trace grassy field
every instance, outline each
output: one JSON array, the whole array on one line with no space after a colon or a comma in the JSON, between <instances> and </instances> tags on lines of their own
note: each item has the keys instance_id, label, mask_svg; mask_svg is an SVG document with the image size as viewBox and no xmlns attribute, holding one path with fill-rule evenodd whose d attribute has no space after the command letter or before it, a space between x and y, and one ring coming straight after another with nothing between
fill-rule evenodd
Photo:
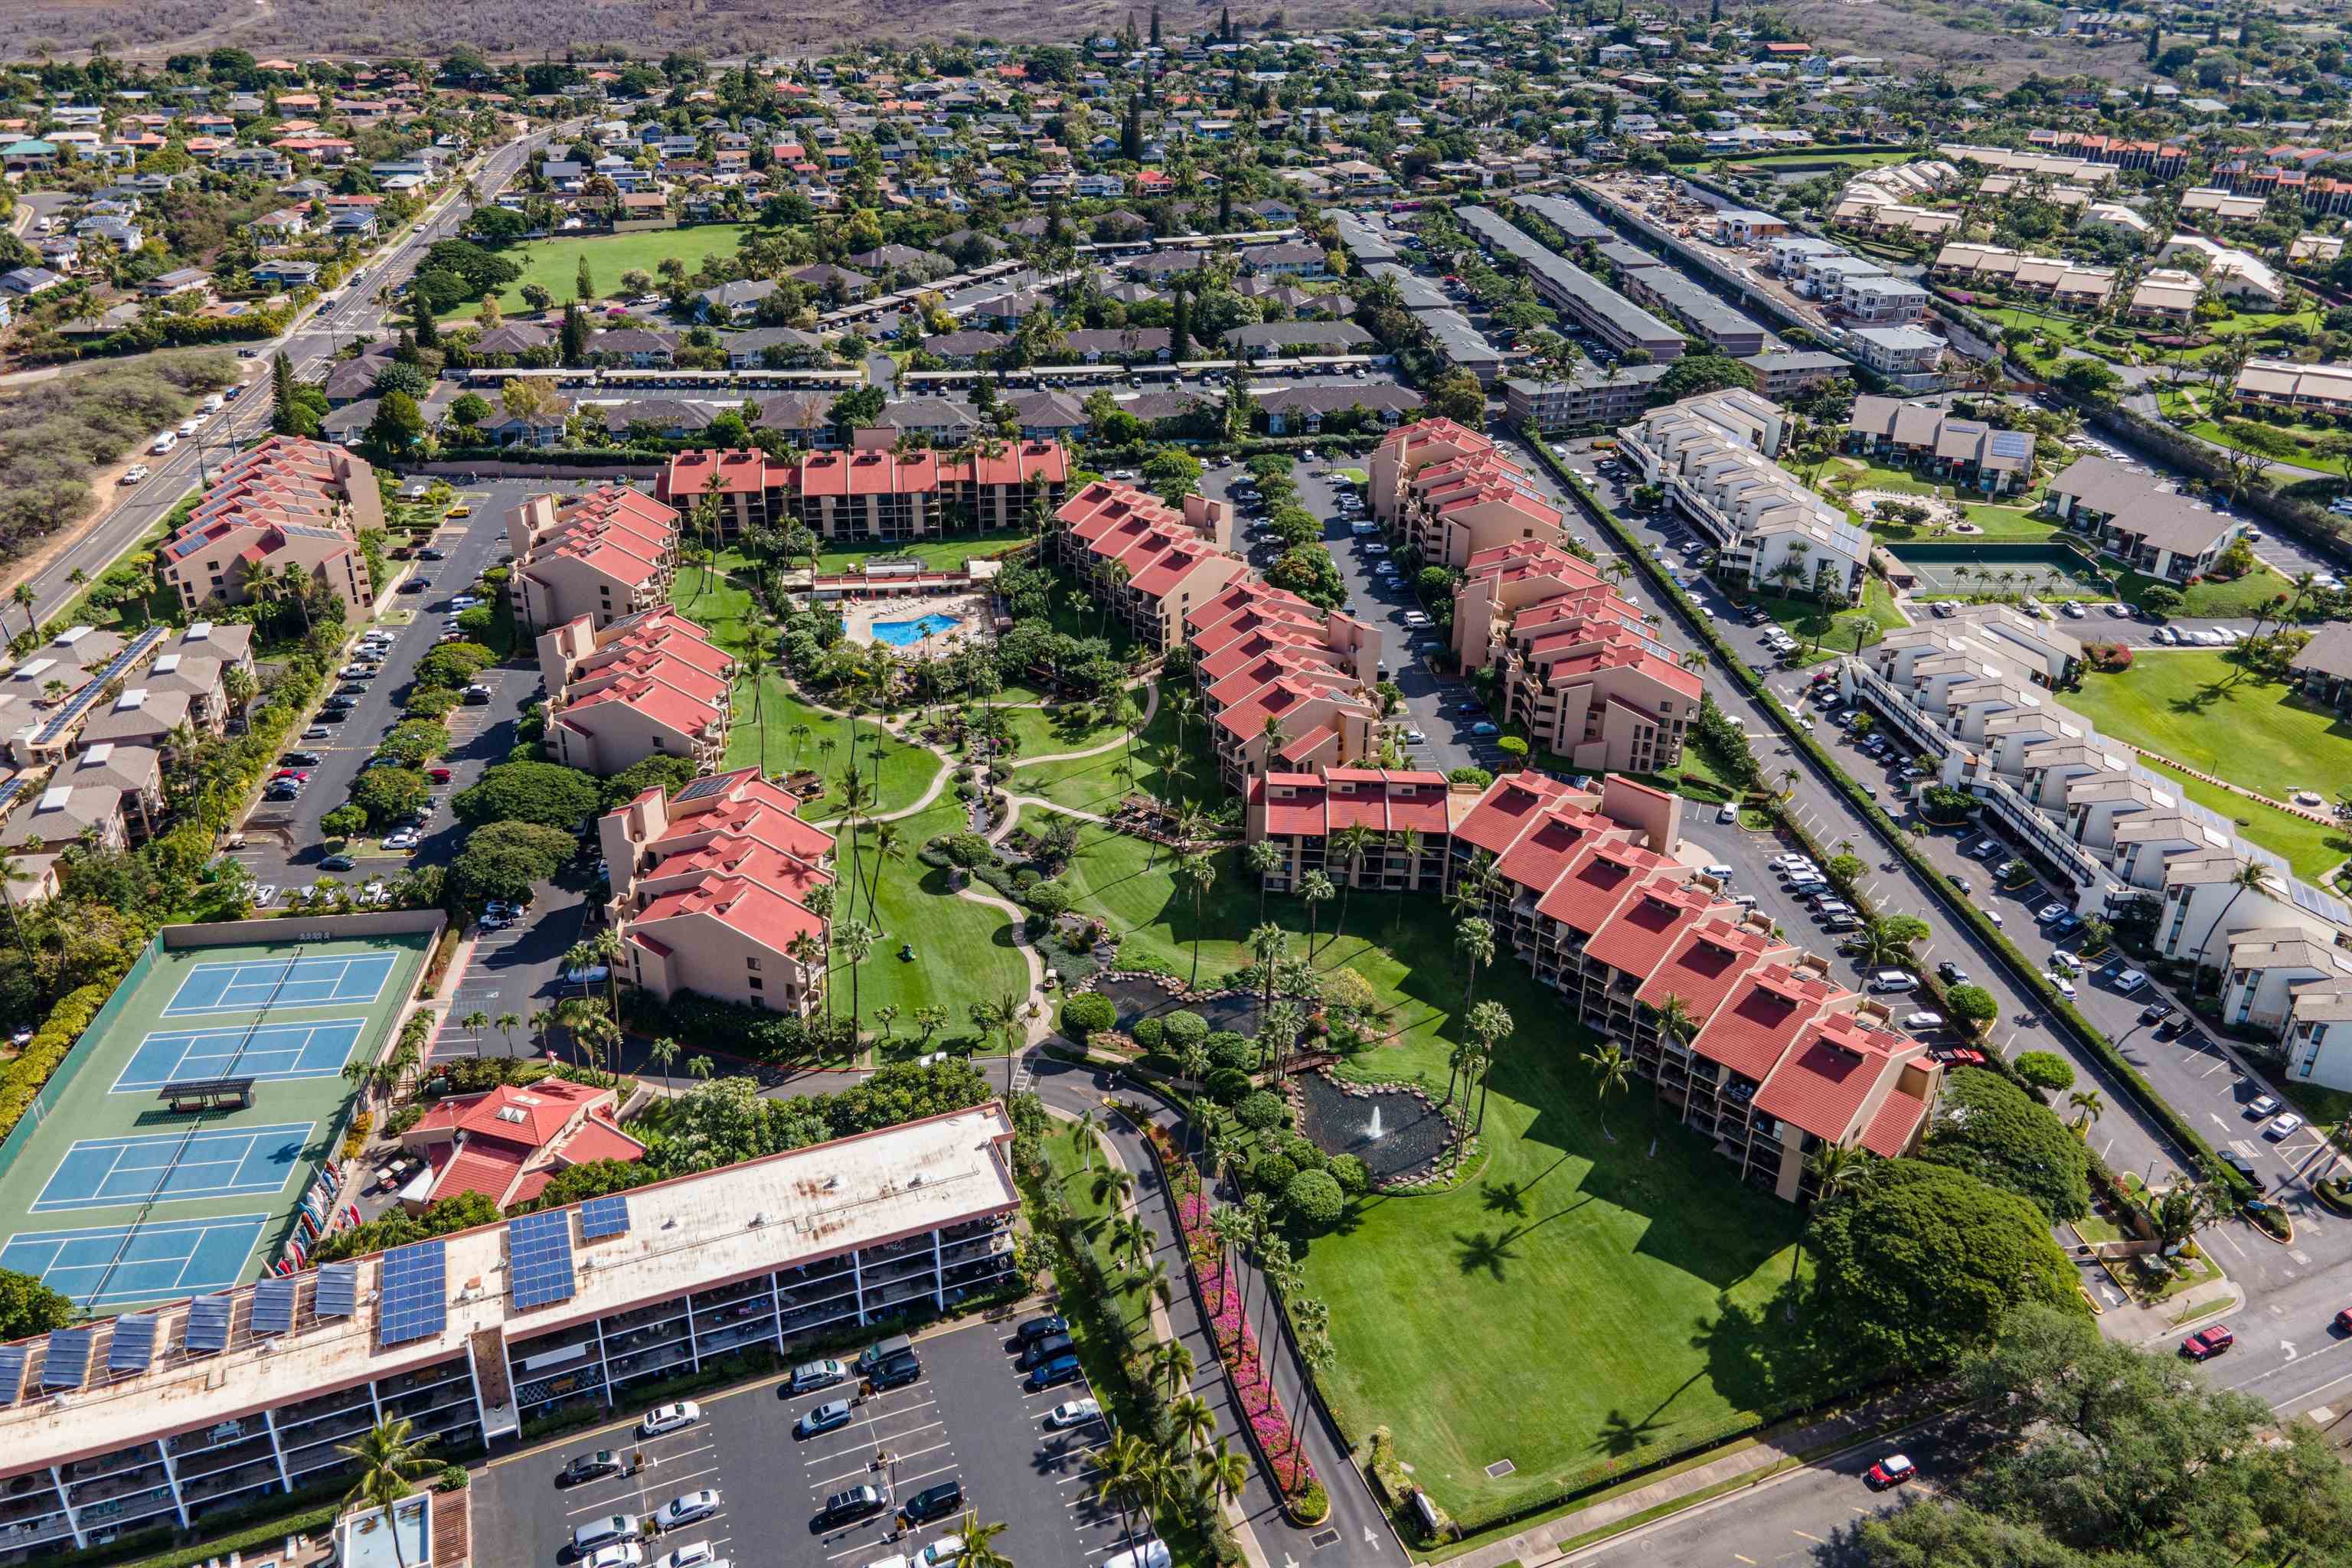
<instances>
[{"instance_id":1,"label":"grassy field","mask_svg":"<svg viewBox=\"0 0 2352 1568\"><path fill-rule=\"evenodd\" d=\"M992 556L1012 545L1026 542L1026 531L1013 530L959 532L943 539L908 542L880 550L871 548L842 549L821 552L818 571L827 574L845 572L863 562L886 556L919 558L929 567L960 567L966 558Z\"/></svg>"},{"instance_id":2,"label":"grassy field","mask_svg":"<svg viewBox=\"0 0 2352 1568\"><path fill-rule=\"evenodd\" d=\"M1180 779L1170 776L1167 766L1178 756L1176 723L1170 707L1164 700L1159 713L1138 739L1135 750L1138 788L1171 801L1209 808L1226 797L1204 743L1202 722L1194 720L1183 740L1189 774ZM1129 785L1120 773L1127 749L1121 746L1102 754L1075 761L1014 768L1005 786L1011 793L1037 795L1066 807L1105 812L1129 794ZM1041 750L1051 752L1080 749L1057 743Z\"/></svg>"},{"instance_id":3,"label":"grassy field","mask_svg":"<svg viewBox=\"0 0 2352 1568\"><path fill-rule=\"evenodd\" d=\"M1102 718L1100 710L1090 705L1065 705L1053 710L1028 707L1004 709L1007 731L1016 747L1015 759L1022 757L1050 755L1087 749L1123 736L1124 731ZM1105 757L1104 762L1115 762L1117 757Z\"/></svg>"},{"instance_id":4,"label":"grassy field","mask_svg":"<svg viewBox=\"0 0 2352 1568\"><path fill-rule=\"evenodd\" d=\"M2179 428L2205 440L2234 449L2245 449L2234 433L2206 415L2207 404L2201 393L2190 388L2166 388L2157 393L2159 411ZM2275 462L2316 474L2340 475L2338 467L2311 449L2311 444L2329 433L2298 424L2273 425L2264 420L2264 426L2296 441L2298 450L2272 458Z\"/></svg>"},{"instance_id":5,"label":"grassy field","mask_svg":"<svg viewBox=\"0 0 2352 1568\"><path fill-rule=\"evenodd\" d=\"M1759 595L1754 600L1784 629L1807 646L1802 663L1812 664L1877 643L1890 631L1909 624L1896 606L1891 590L1882 579L1872 577L1866 581L1864 605L1825 617L1821 605L1813 600ZM1812 645L1817 635L1822 638L1820 651L1813 651Z\"/></svg>"},{"instance_id":6,"label":"grassy field","mask_svg":"<svg viewBox=\"0 0 2352 1568\"><path fill-rule=\"evenodd\" d=\"M501 253L523 268L520 278L498 290L501 309L509 314L528 310L520 291L525 285L534 283L547 289L560 305L572 300L579 262L585 258L599 299L618 296L622 273L636 268L654 276L661 260L676 256L693 274L710 255L731 256L751 226L721 224L684 228L528 242ZM478 304L469 302L451 313L455 320L478 315Z\"/></svg>"},{"instance_id":7,"label":"grassy field","mask_svg":"<svg viewBox=\"0 0 2352 1568\"><path fill-rule=\"evenodd\" d=\"M2279 595L2292 595L2293 585L2282 575L2266 564L2258 564L2254 570L2235 580L2210 579L2187 586L2133 573L2123 573L2120 581L2120 596L2136 605L2147 589L2161 584L2182 594L2185 605L2175 615L2190 618L2250 618Z\"/></svg>"},{"instance_id":8,"label":"grassy field","mask_svg":"<svg viewBox=\"0 0 2352 1568\"><path fill-rule=\"evenodd\" d=\"M1606 1460L1629 1468L1647 1455L1710 1435L1739 1414L1825 1390L1829 1379L1778 1311L1799 1218L1791 1208L1742 1189L1700 1139L1653 1125L1644 1090L1607 1108L1608 1136L1578 1055L1587 1038L1507 955L1479 975L1478 997L1501 1001L1519 1025L1496 1071L1486 1133L1489 1161L1477 1179L1446 1196L1374 1197L1306 1250L1308 1291L1330 1304L1338 1362L1326 1388L1351 1437L1385 1422L1416 1476L1450 1510L1490 1510L1552 1489L1559 1477ZM1310 916L1300 900L1261 897L1234 852L1223 854L1196 916L1191 894L1171 879L1166 856L1132 838L1091 831L1067 877L1084 907L1108 917L1123 939L1119 961L1191 973L1195 936L1203 986L1247 961L1242 941L1261 918L1294 932L1293 952L1304 953ZM1433 918L1428 899L1367 893L1321 906L1319 967L1355 970L1391 1010L1386 1041L1342 1068L1348 1077L1444 1087L1465 995L1448 921ZM1517 1473L1490 1479L1484 1468L1507 1457Z\"/></svg>"},{"instance_id":9,"label":"grassy field","mask_svg":"<svg viewBox=\"0 0 2352 1568\"><path fill-rule=\"evenodd\" d=\"M2218 651L2144 654L2122 674L2092 674L2066 701L2113 738L2150 749L2237 784L2282 799L2296 789L2312 789L2332 801L2337 791L2352 787L2352 731L2341 717L2292 692L2291 688L2252 675Z\"/></svg>"},{"instance_id":10,"label":"grassy field","mask_svg":"<svg viewBox=\"0 0 2352 1568\"><path fill-rule=\"evenodd\" d=\"M899 834L899 857L879 862L871 833L860 832L856 844L840 846L844 906L835 911L835 933L852 918L877 928L882 934L856 977L857 1005L869 1030L879 1031L873 1012L886 1004L900 1008L893 1033L910 1035L917 1007L938 1005L950 1012L945 1036L971 1034L968 1005L1009 993L1025 998L1028 993L1028 968L1013 943L1012 923L1002 912L953 895L945 871L924 866L915 855L926 840L966 826L965 808L950 798L895 825ZM852 982L848 957L836 947L829 978L835 1007L846 1011L852 1000ZM847 868L854 853L860 879L880 872L880 890L871 913L863 893L851 897ZM984 1042L985 1054L1002 1054L1001 1039ZM913 959L898 957L901 943L912 945Z\"/></svg>"},{"instance_id":11,"label":"grassy field","mask_svg":"<svg viewBox=\"0 0 2352 1568\"><path fill-rule=\"evenodd\" d=\"M2352 854L2352 830L2341 824L2317 824L2183 774L2177 770L2152 762L2146 764L2173 780L2186 796L2236 822L2242 837L2284 858L2297 876L2316 885Z\"/></svg>"}]
</instances>

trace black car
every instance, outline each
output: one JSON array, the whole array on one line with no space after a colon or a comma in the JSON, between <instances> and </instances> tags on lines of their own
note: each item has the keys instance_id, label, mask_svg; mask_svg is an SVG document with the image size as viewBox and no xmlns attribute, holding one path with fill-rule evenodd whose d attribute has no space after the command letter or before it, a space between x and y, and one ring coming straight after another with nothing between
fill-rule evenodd
<instances>
[{"instance_id":1,"label":"black car","mask_svg":"<svg viewBox=\"0 0 2352 1568\"><path fill-rule=\"evenodd\" d=\"M1021 1369L1025 1371L1073 1352L1075 1343L1067 1333L1049 1335L1033 1342L1022 1352L1018 1363Z\"/></svg>"},{"instance_id":2,"label":"black car","mask_svg":"<svg viewBox=\"0 0 2352 1568\"><path fill-rule=\"evenodd\" d=\"M1946 961L1938 964L1937 973L1939 978L1948 984L1963 984L1969 983L1969 977L1967 972L1950 961Z\"/></svg>"},{"instance_id":3,"label":"black car","mask_svg":"<svg viewBox=\"0 0 2352 1568\"><path fill-rule=\"evenodd\" d=\"M425 580L413 578L402 584L400 592L404 594L411 594L427 592L433 584Z\"/></svg>"},{"instance_id":4,"label":"black car","mask_svg":"<svg viewBox=\"0 0 2352 1568\"><path fill-rule=\"evenodd\" d=\"M2145 1007L2138 1016L2138 1021L2143 1025L2157 1024L2168 1018L2176 1010L2169 1002L2157 1001Z\"/></svg>"},{"instance_id":5,"label":"black car","mask_svg":"<svg viewBox=\"0 0 2352 1568\"><path fill-rule=\"evenodd\" d=\"M322 706L331 710L349 710L356 705L356 700L351 696L337 695L329 697Z\"/></svg>"},{"instance_id":6,"label":"black car","mask_svg":"<svg viewBox=\"0 0 2352 1568\"><path fill-rule=\"evenodd\" d=\"M351 710L347 708L337 708L330 707L316 715L316 722L322 724L342 723L351 717Z\"/></svg>"},{"instance_id":7,"label":"black car","mask_svg":"<svg viewBox=\"0 0 2352 1568\"><path fill-rule=\"evenodd\" d=\"M885 1504L881 1492L871 1484L861 1484L847 1490L831 1495L811 1521L812 1533L820 1533L870 1518L883 1511Z\"/></svg>"},{"instance_id":8,"label":"black car","mask_svg":"<svg viewBox=\"0 0 2352 1568\"><path fill-rule=\"evenodd\" d=\"M2190 1026L2188 1017L2184 1016L2176 1016L2165 1019L2156 1030L2156 1037L2160 1040L2169 1041L2182 1035Z\"/></svg>"},{"instance_id":9,"label":"black car","mask_svg":"<svg viewBox=\"0 0 2352 1568\"><path fill-rule=\"evenodd\" d=\"M322 764L323 759L322 754L308 752L292 752L285 754L280 760L280 765L288 767L313 767Z\"/></svg>"},{"instance_id":10,"label":"black car","mask_svg":"<svg viewBox=\"0 0 2352 1568\"><path fill-rule=\"evenodd\" d=\"M602 1450L579 1456L570 1460L557 1476L557 1485L566 1487L573 1486L605 1476L621 1474L623 1467L616 1453L610 1450Z\"/></svg>"},{"instance_id":11,"label":"black car","mask_svg":"<svg viewBox=\"0 0 2352 1568\"><path fill-rule=\"evenodd\" d=\"M2255 1165L2244 1156L2231 1149L2224 1148L2217 1152L2219 1159L2248 1182L2257 1192L2265 1190L2264 1179Z\"/></svg>"},{"instance_id":12,"label":"black car","mask_svg":"<svg viewBox=\"0 0 2352 1568\"><path fill-rule=\"evenodd\" d=\"M963 1507L964 1496L960 1481L949 1480L928 1487L912 1495L898 1511L903 1525L912 1527L954 1514Z\"/></svg>"},{"instance_id":13,"label":"black car","mask_svg":"<svg viewBox=\"0 0 2352 1568\"><path fill-rule=\"evenodd\" d=\"M446 552L438 549L425 548L416 551L415 555L419 560L436 561L445 559Z\"/></svg>"},{"instance_id":14,"label":"black car","mask_svg":"<svg viewBox=\"0 0 2352 1568\"><path fill-rule=\"evenodd\" d=\"M870 1384L877 1392L912 1384L920 1377L922 1370L919 1359L910 1352L889 1358L866 1375Z\"/></svg>"},{"instance_id":15,"label":"black car","mask_svg":"<svg viewBox=\"0 0 2352 1568\"><path fill-rule=\"evenodd\" d=\"M1024 1346L1045 1338L1067 1333L1066 1321L1059 1315L1045 1315L1024 1321L1018 1328L1018 1337Z\"/></svg>"}]
</instances>

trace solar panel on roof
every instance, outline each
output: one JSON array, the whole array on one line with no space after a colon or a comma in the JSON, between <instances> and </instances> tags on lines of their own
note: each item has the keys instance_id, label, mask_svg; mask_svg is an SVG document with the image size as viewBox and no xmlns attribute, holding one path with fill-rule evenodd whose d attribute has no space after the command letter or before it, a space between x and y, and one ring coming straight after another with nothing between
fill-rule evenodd
<instances>
[{"instance_id":1,"label":"solar panel on roof","mask_svg":"<svg viewBox=\"0 0 2352 1568\"><path fill-rule=\"evenodd\" d=\"M730 786L732 780L729 777L720 775L696 780L673 798L678 803L703 798L720 792Z\"/></svg>"},{"instance_id":2,"label":"solar panel on roof","mask_svg":"<svg viewBox=\"0 0 2352 1568\"><path fill-rule=\"evenodd\" d=\"M313 1304L314 1314L322 1318L348 1318L355 1312L358 1294L358 1265L350 1261L323 1265L319 1271Z\"/></svg>"},{"instance_id":3,"label":"solar panel on roof","mask_svg":"<svg viewBox=\"0 0 2352 1568\"><path fill-rule=\"evenodd\" d=\"M509 1223L508 1235L511 1289L517 1310L526 1310L571 1299L576 1289L568 1211L558 1210L523 1216Z\"/></svg>"},{"instance_id":4,"label":"solar panel on roof","mask_svg":"<svg viewBox=\"0 0 2352 1568\"><path fill-rule=\"evenodd\" d=\"M294 1325L299 1288L298 1279L292 1277L278 1277L263 1279L256 1288L251 1316L251 1331L258 1336L290 1332Z\"/></svg>"},{"instance_id":5,"label":"solar panel on roof","mask_svg":"<svg viewBox=\"0 0 2352 1568\"><path fill-rule=\"evenodd\" d=\"M623 1194L591 1199L580 1207L582 1238L590 1241L627 1234L630 1228L630 1217L627 1198Z\"/></svg>"},{"instance_id":6,"label":"solar panel on roof","mask_svg":"<svg viewBox=\"0 0 2352 1568\"><path fill-rule=\"evenodd\" d=\"M152 1363L161 1321L152 1314L121 1316L115 1320L108 1353L108 1366L110 1373L133 1373L145 1370Z\"/></svg>"},{"instance_id":7,"label":"solar panel on roof","mask_svg":"<svg viewBox=\"0 0 2352 1568\"><path fill-rule=\"evenodd\" d=\"M0 1406L13 1405L18 1399L29 1358L29 1347L20 1346L0 1346Z\"/></svg>"},{"instance_id":8,"label":"solar panel on roof","mask_svg":"<svg viewBox=\"0 0 2352 1568\"><path fill-rule=\"evenodd\" d=\"M211 1352L226 1350L228 1341L235 1303L234 1298L226 1293L196 1298L190 1305L184 1338L186 1349L192 1352Z\"/></svg>"},{"instance_id":9,"label":"solar panel on roof","mask_svg":"<svg viewBox=\"0 0 2352 1568\"><path fill-rule=\"evenodd\" d=\"M52 1331L47 1338L47 1350L43 1363L41 1380L44 1389L69 1389L81 1387L87 1381L94 1343L94 1331L88 1329L64 1329Z\"/></svg>"},{"instance_id":10,"label":"solar panel on roof","mask_svg":"<svg viewBox=\"0 0 2352 1568\"><path fill-rule=\"evenodd\" d=\"M2007 458L2022 458L2030 454L2032 438L2022 432L1999 431L1992 434L1990 440L1990 451L1993 456Z\"/></svg>"},{"instance_id":11,"label":"solar panel on roof","mask_svg":"<svg viewBox=\"0 0 2352 1568\"><path fill-rule=\"evenodd\" d=\"M445 1244L436 1239L395 1249L384 1255L378 1328L382 1343L389 1347L440 1333L446 1321L446 1259Z\"/></svg>"}]
</instances>

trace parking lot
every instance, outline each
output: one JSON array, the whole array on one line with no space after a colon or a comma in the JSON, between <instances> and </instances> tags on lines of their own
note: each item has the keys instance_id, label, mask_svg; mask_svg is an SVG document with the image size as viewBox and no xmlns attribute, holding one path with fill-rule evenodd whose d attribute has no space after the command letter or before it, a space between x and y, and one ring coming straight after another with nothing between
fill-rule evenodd
<instances>
[{"instance_id":1,"label":"parking lot","mask_svg":"<svg viewBox=\"0 0 2352 1568\"><path fill-rule=\"evenodd\" d=\"M646 1543L646 1563L699 1542L730 1563L810 1568L860 1568L908 1559L955 1531L966 1510L1007 1527L992 1544L1024 1568L1093 1568L1129 1546L1117 1509L1095 1501L1088 1457L1110 1439L1100 1418L1051 1431L1045 1421L1058 1404L1090 1397L1085 1381L1029 1394L1017 1364L1013 1321L952 1326L916 1342L923 1371L913 1384L863 1396L846 1425L803 1439L793 1426L813 1408L856 1394L856 1383L792 1394L788 1380L773 1379L702 1397L700 1421L682 1431L637 1441L635 1409L617 1411L615 1422L493 1463L478 1475L478 1559L514 1566L569 1563L572 1533L582 1523L614 1513L651 1515L673 1498L707 1487L720 1492L718 1510ZM876 1516L824 1531L814 1524L828 1498L860 1486L873 1486L889 1503ZM961 1485L963 1503L942 1517L900 1530L890 1510L946 1481ZM605 1448L636 1469L563 1487L557 1480L568 1461Z\"/></svg>"}]
</instances>

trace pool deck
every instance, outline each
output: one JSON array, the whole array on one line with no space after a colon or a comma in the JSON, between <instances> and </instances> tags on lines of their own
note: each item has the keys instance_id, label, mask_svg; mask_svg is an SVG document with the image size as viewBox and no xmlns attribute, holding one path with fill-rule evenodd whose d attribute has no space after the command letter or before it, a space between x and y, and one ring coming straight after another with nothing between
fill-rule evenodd
<instances>
[{"instance_id":1,"label":"pool deck","mask_svg":"<svg viewBox=\"0 0 2352 1568\"><path fill-rule=\"evenodd\" d=\"M844 607L845 636L855 644L891 646L903 655L937 655L969 642L984 646L993 641L991 595L983 591L948 595L907 595L848 603ZM956 624L901 645L876 636L875 626L882 623L919 621L928 616L951 617Z\"/></svg>"}]
</instances>

